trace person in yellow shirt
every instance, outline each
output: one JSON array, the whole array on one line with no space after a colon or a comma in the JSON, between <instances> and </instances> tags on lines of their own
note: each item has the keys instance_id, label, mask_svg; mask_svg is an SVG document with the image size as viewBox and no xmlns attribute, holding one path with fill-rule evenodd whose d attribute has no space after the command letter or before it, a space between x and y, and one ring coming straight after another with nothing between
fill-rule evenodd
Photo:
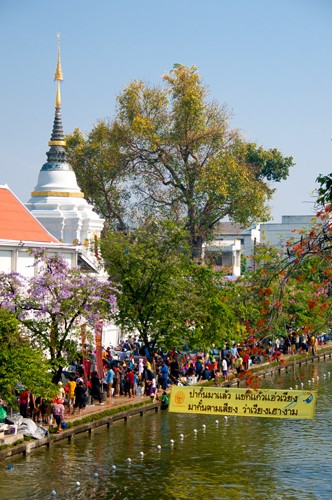
<instances>
[{"instance_id":1,"label":"person in yellow shirt","mask_svg":"<svg viewBox=\"0 0 332 500\"><path fill-rule=\"evenodd\" d=\"M71 374L70 377L67 386L68 384L68 398L69 412L72 413L74 409L75 395L76 382L73 376Z\"/></svg>"}]
</instances>

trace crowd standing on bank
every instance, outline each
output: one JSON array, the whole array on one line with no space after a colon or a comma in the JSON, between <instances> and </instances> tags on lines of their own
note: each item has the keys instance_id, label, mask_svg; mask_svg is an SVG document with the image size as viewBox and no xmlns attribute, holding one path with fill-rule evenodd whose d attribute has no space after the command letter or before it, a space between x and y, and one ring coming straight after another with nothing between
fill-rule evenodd
<instances>
[{"instance_id":1,"label":"crowd standing on bank","mask_svg":"<svg viewBox=\"0 0 332 500\"><path fill-rule=\"evenodd\" d=\"M328 342L324 335L318 337L307 333L303 329L277 338L273 341L257 342L249 337L246 342L240 343L233 342L225 344L222 350L211 349L208 353L196 351L191 353L187 348L180 352L174 348L167 352L160 350L151 355L147 349L143 349L140 341L135 337L130 337L115 347L109 346L102 351L102 370L97 370L97 356L92 348L85 360L76 361L63 375L63 379L58 384L58 394L52 401L33 394L25 387L18 392L18 404L20 414L44 425L57 424L57 432L60 433L65 425L66 416L84 413L86 406L103 405L107 400L111 405L115 398L127 397L134 400L136 397L147 396L153 401L160 401L163 409L168 406L167 390L172 384L181 385L190 385L200 381L207 381L214 379L217 385L223 381L228 381L230 376L239 376L253 365L269 360L279 361L282 356L297 353L316 355L317 346Z\"/></svg>"}]
</instances>

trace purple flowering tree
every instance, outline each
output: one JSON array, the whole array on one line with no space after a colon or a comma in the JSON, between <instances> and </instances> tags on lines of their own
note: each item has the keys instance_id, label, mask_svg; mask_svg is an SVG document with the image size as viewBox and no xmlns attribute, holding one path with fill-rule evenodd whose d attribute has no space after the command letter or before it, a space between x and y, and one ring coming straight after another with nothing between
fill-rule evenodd
<instances>
[{"instance_id":1,"label":"purple flowering tree","mask_svg":"<svg viewBox=\"0 0 332 500\"><path fill-rule=\"evenodd\" d=\"M22 326L29 330L32 344L48 352L55 382L60 380L63 367L67 364L65 357L73 348L73 341L79 338L80 332L80 327L84 322L93 326L98 319L106 319L110 316L116 305L115 290L109 281L102 281L83 273L77 268L70 268L66 261L59 255L48 255L40 251L35 253L36 260L35 264L37 271L35 277L27 278L17 273L0 273L0 307L8 310L14 314Z\"/></svg>"}]
</instances>

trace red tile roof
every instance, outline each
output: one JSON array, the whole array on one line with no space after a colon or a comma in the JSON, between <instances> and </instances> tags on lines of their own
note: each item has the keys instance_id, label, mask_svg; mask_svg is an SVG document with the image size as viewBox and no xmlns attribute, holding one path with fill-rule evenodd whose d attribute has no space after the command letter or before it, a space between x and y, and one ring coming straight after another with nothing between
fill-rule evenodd
<instances>
[{"instance_id":1,"label":"red tile roof","mask_svg":"<svg viewBox=\"0 0 332 500\"><path fill-rule=\"evenodd\" d=\"M33 242L49 242L59 243L57 239L51 235L10 190L7 186L0 186L0 239L5 240L30 241Z\"/></svg>"}]
</instances>

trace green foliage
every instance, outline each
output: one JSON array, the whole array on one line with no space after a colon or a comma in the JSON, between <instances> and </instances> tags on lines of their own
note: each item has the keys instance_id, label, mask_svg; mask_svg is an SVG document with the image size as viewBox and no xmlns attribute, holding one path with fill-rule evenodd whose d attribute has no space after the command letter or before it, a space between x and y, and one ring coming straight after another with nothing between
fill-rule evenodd
<instances>
[{"instance_id":1,"label":"green foliage","mask_svg":"<svg viewBox=\"0 0 332 500\"><path fill-rule=\"evenodd\" d=\"M29 338L20 333L19 328L19 324L15 317L9 312L0 308L0 397L6 400L7 404L12 406L16 406L16 397L14 392L18 384L22 384L26 388L32 391L34 394L45 397L51 397L57 392L51 380L50 365L43 355L42 351L32 346Z\"/></svg>"},{"instance_id":2,"label":"green foliage","mask_svg":"<svg viewBox=\"0 0 332 500\"><path fill-rule=\"evenodd\" d=\"M321 175L318 176L317 181L320 185L319 189L318 190L318 195L317 202L321 205L331 204L332 200L332 173L325 176Z\"/></svg>"},{"instance_id":3,"label":"green foliage","mask_svg":"<svg viewBox=\"0 0 332 500\"><path fill-rule=\"evenodd\" d=\"M191 268L191 277L190 286L187 293L190 293L187 303L188 318L187 337L186 342L191 349L198 348L208 351L212 345L223 346L226 341L235 340L242 337L245 330L241 324L239 311L242 305L234 306L237 296L237 292L234 283L228 283L222 273L217 273L207 266L198 266L192 263Z\"/></svg>"},{"instance_id":4,"label":"green foliage","mask_svg":"<svg viewBox=\"0 0 332 500\"><path fill-rule=\"evenodd\" d=\"M257 179L265 179L269 181L279 182L282 180L286 180L289 174L289 169L294 165L292 157L283 157L281 153L275 148L267 150L252 143L245 144L245 158L248 164L256 168L257 173L256 174Z\"/></svg>"}]
</instances>

